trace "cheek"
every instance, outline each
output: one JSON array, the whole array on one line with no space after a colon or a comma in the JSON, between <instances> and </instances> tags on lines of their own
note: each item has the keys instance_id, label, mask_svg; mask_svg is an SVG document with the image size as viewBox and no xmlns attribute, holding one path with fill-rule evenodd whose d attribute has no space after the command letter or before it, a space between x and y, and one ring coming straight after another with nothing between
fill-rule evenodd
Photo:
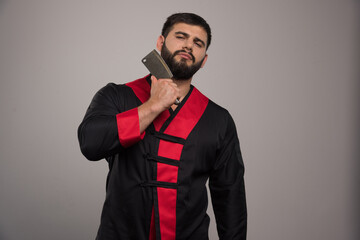
<instances>
[{"instance_id":1,"label":"cheek","mask_svg":"<svg viewBox=\"0 0 360 240\"><path fill-rule=\"evenodd\" d=\"M199 62L203 59L205 59L203 58L207 55L205 53L201 52L201 53L196 54L198 55L193 55L196 57L196 61Z\"/></svg>"},{"instance_id":2,"label":"cheek","mask_svg":"<svg viewBox=\"0 0 360 240\"><path fill-rule=\"evenodd\" d=\"M175 41L166 41L166 45L168 49L172 52L177 51L175 50L179 50L179 46L180 47L178 43Z\"/></svg>"}]
</instances>

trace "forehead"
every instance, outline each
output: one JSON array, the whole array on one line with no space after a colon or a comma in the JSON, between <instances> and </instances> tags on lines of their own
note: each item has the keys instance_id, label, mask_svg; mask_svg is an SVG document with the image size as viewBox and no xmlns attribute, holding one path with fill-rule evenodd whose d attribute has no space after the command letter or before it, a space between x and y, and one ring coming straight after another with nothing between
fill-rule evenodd
<instances>
[{"instance_id":1,"label":"forehead","mask_svg":"<svg viewBox=\"0 0 360 240\"><path fill-rule=\"evenodd\" d=\"M176 23L178 24L174 24L172 28L169 33L169 34L173 34L177 32L182 32L186 33L190 35L190 37L196 37L202 40L206 43L207 41L207 33L203 27L195 25L192 25L184 23Z\"/></svg>"}]
</instances>

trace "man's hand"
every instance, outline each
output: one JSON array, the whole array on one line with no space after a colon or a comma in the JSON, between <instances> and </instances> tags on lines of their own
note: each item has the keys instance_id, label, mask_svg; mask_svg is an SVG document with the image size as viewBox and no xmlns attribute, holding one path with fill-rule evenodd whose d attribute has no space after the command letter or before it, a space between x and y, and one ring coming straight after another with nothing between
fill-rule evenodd
<instances>
[{"instance_id":1,"label":"man's hand","mask_svg":"<svg viewBox=\"0 0 360 240\"><path fill-rule=\"evenodd\" d=\"M152 76L151 79L152 82L150 96L149 100L144 103L138 107L139 120L140 128L140 133L142 133L154 120L159 114L165 110L169 109L175 102L177 98L180 98L180 91L177 85L170 79L156 79L156 77Z\"/></svg>"},{"instance_id":2,"label":"man's hand","mask_svg":"<svg viewBox=\"0 0 360 240\"><path fill-rule=\"evenodd\" d=\"M150 96L149 103L151 103L152 109L153 111L161 113L163 111L170 108L175 102L177 98L180 98L180 91L176 84L170 79L160 79L158 80L155 76L151 76L151 80L152 82Z\"/></svg>"}]
</instances>

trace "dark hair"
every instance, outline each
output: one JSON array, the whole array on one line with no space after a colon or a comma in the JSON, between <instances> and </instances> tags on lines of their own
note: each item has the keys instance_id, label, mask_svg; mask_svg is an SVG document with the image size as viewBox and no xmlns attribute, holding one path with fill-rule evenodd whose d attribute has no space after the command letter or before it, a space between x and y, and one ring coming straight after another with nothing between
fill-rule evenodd
<instances>
[{"instance_id":1,"label":"dark hair","mask_svg":"<svg viewBox=\"0 0 360 240\"><path fill-rule=\"evenodd\" d=\"M195 14L191 13L177 13L168 17L166 21L163 26L161 34L166 38L168 34L171 30L174 25L178 23L185 23L191 25L199 26L203 28L207 33L207 44L206 48L208 48L211 42L211 31L210 27L206 21L201 17Z\"/></svg>"}]
</instances>

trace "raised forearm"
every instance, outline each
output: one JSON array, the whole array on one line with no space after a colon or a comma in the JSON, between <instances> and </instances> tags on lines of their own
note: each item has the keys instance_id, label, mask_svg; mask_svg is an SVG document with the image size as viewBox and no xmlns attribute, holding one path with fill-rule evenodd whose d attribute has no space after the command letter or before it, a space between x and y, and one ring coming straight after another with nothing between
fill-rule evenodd
<instances>
[{"instance_id":1,"label":"raised forearm","mask_svg":"<svg viewBox=\"0 0 360 240\"><path fill-rule=\"evenodd\" d=\"M174 103L176 99L180 97L179 89L175 83L170 79L162 79L158 80L153 76L151 77L152 83L151 92L149 100L144 103L138 107L139 122L140 128L140 133L142 133L155 119L160 113L170 108Z\"/></svg>"}]
</instances>

